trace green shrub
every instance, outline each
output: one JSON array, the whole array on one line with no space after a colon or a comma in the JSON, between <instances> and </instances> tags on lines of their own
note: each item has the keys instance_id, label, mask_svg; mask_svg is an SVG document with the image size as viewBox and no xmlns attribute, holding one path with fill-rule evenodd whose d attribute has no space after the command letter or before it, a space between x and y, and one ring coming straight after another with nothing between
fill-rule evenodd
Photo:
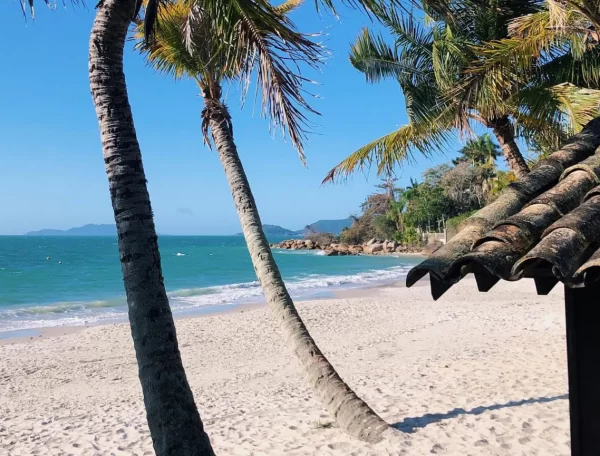
<instances>
[{"instance_id":1,"label":"green shrub","mask_svg":"<svg viewBox=\"0 0 600 456\"><path fill-rule=\"evenodd\" d=\"M401 237L401 243L408 245L417 245L421 243L421 237L418 231L415 227L409 226L402 231Z\"/></svg>"}]
</instances>

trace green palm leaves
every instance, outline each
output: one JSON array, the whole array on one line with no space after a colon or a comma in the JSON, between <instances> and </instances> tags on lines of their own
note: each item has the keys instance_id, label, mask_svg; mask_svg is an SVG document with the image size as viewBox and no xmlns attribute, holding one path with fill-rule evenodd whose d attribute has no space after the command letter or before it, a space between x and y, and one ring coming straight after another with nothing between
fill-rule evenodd
<instances>
[{"instance_id":1,"label":"green palm leaves","mask_svg":"<svg viewBox=\"0 0 600 456\"><path fill-rule=\"evenodd\" d=\"M354 67L363 73L368 82L375 83L384 78L396 80L404 94L409 123L395 131L360 148L330 171L323 182L346 177L356 170L376 164L378 174L390 172L396 165L409 161L416 152L428 156L444 148L455 133L471 135L476 124L492 129L502 147L503 153L517 175L522 175L528 171L514 137L520 137L539 147L557 147L561 140L577 131L598 113L600 70L596 35L589 19L580 11L569 10L561 1L562 11L571 11L558 20L556 13L543 9L543 2L507 0L487 1L448 1L448 8L441 12L426 4L422 10L423 20L400 14L393 8L379 8L373 12L391 34L392 42L365 29L351 48L350 60ZM564 25L557 29L557 21L574 24L572 28ZM559 2L553 0L546 3L556 6Z\"/></svg>"},{"instance_id":2,"label":"green palm leaves","mask_svg":"<svg viewBox=\"0 0 600 456\"><path fill-rule=\"evenodd\" d=\"M309 82L300 72L307 67L319 68L324 56L323 48L309 36L299 33L285 14L299 5L300 0L291 0L275 8L263 0L200 0L190 5L185 2L175 3L158 11L158 22L160 26L151 40L143 40L144 30L141 24L137 27L138 48L145 53L150 64L160 71L172 74L175 78L188 77L196 81L204 97L220 100L222 83L239 83L243 100L249 88L251 80L255 79L262 99L262 114L270 119L274 128L278 128L289 135L290 140L304 161L304 144L310 125L307 114L317 114L306 101L303 85Z\"/></svg>"}]
</instances>

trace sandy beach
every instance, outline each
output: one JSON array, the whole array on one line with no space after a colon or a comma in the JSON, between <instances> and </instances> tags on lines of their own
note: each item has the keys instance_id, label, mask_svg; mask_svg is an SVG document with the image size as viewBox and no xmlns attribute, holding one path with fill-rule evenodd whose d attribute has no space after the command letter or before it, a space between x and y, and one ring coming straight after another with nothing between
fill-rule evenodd
<instances>
[{"instance_id":1,"label":"sandy beach","mask_svg":"<svg viewBox=\"0 0 600 456\"><path fill-rule=\"evenodd\" d=\"M562 290L559 286L547 297L536 296L533 282L500 283L487 294L478 293L473 279L460 282L436 303L431 300L428 287L385 287L338 298L298 303L300 312L316 340L345 380L384 418L406 434L401 444L385 442L373 446L351 439L341 432L309 391L267 308L262 306L225 314L177 320L177 328L183 359L196 400L217 454L224 455L474 455L569 455L567 380ZM127 324L91 327L78 331L0 344L0 455L153 455L145 418L133 349Z\"/></svg>"}]
</instances>

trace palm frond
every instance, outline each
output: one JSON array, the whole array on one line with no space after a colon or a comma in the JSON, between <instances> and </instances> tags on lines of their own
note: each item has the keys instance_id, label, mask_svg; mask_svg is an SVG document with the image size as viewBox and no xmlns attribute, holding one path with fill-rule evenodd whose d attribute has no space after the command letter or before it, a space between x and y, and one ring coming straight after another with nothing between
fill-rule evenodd
<instances>
[{"instance_id":1,"label":"palm frond","mask_svg":"<svg viewBox=\"0 0 600 456\"><path fill-rule=\"evenodd\" d=\"M272 126L287 134L300 156L304 160L303 146L311 126L308 114L319 114L306 101L305 85L311 82L301 74L303 65L317 70L322 63L325 53L323 47L314 41L313 37L299 33L285 14L264 0L182 0L158 11L159 26L152 41L143 38L146 25L137 27L138 49L145 53L149 62L159 71L169 73L178 78L187 76L197 81L205 94L215 98L221 98L221 81L236 82L240 84L243 103L252 80L256 78L257 90L262 97L262 114L272 120ZM290 0L282 10L289 11L300 4L300 0Z\"/></svg>"},{"instance_id":2,"label":"palm frond","mask_svg":"<svg viewBox=\"0 0 600 456\"><path fill-rule=\"evenodd\" d=\"M397 52L396 47L390 47L380 35L374 36L370 33L368 29L364 29L355 42L351 47L350 56L350 62L355 68L365 74L367 81L371 83L376 83L385 78L401 79L408 74L412 77L423 72L408 59L401 59Z\"/></svg>"},{"instance_id":3,"label":"palm frond","mask_svg":"<svg viewBox=\"0 0 600 456\"><path fill-rule=\"evenodd\" d=\"M509 31L510 37L499 40L493 40L475 47L475 52L482 57L469 71L483 73L494 71L495 67L505 67L509 66L519 72L531 74L532 66L545 63L566 53L570 53L577 59L581 59L585 53L595 48L595 42L590 36L589 21L583 21L581 15L572 9L565 9L563 5L553 2L553 10L544 10L515 19L509 24Z\"/></svg>"},{"instance_id":4,"label":"palm frond","mask_svg":"<svg viewBox=\"0 0 600 456\"><path fill-rule=\"evenodd\" d=\"M305 35L297 32L289 19L283 15L275 12L268 2L260 0L230 0L229 19L236 27L223 27L225 42L238 43L225 54L228 61L241 62L239 79L246 82L255 73L262 97L262 113L272 121L272 126L288 133L292 143L304 162L303 145L310 127L306 113L319 114L306 102L303 85L311 82L301 74L300 64L318 70L325 56L323 47ZM242 87L244 96L247 84L243 84Z\"/></svg>"},{"instance_id":5,"label":"palm frond","mask_svg":"<svg viewBox=\"0 0 600 456\"><path fill-rule=\"evenodd\" d=\"M434 130L429 127L424 128L414 124L408 124L391 133L377 139L365 145L350 155L329 171L323 180L322 184L346 178L358 170L369 168L376 163L378 176L391 173L396 165L414 160L413 153L418 152L425 156L430 156L444 148L450 138L450 131L441 129Z\"/></svg>"},{"instance_id":6,"label":"palm frond","mask_svg":"<svg viewBox=\"0 0 600 456\"><path fill-rule=\"evenodd\" d=\"M531 87L520 91L513 99L515 110L510 114L514 118L517 131L517 135L535 143L542 144L544 149L557 148L567 138L577 133L591 120L600 114L600 90L582 89L567 83L551 86L543 86Z\"/></svg>"},{"instance_id":7,"label":"palm frond","mask_svg":"<svg viewBox=\"0 0 600 456\"><path fill-rule=\"evenodd\" d=\"M177 3L159 11L160 28L154 32L156 33L153 40L147 40L145 32L146 21L138 21L134 30L135 48L145 56L149 64L158 72L171 75L176 79L187 76L193 79L203 78L211 65L207 63L212 61L213 57L217 55L218 49L214 45L220 42L212 39L213 34L207 33L200 33L200 26L196 27L197 40L203 42L202 46L197 49L204 53L200 55L191 53L187 47L182 36L182 31L185 27L189 18L189 9L184 3Z\"/></svg>"},{"instance_id":8,"label":"palm frond","mask_svg":"<svg viewBox=\"0 0 600 456\"><path fill-rule=\"evenodd\" d=\"M35 21L35 0L18 0L25 22L30 18ZM55 10L57 5L56 0L52 2L49 0L43 0L44 4L51 10ZM81 3L80 0L71 0L72 5L77 5ZM66 6L65 0L63 0L63 6Z\"/></svg>"},{"instance_id":9,"label":"palm frond","mask_svg":"<svg viewBox=\"0 0 600 456\"><path fill-rule=\"evenodd\" d=\"M300 7L303 4L304 0L286 0L285 2L279 5L273 7L274 11L275 11L279 14L283 15L288 14L293 11Z\"/></svg>"},{"instance_id":10,"label":"palm frond","mask_svg":"<svg viewBox=\"0 0 600 456\"><path fill-rule=\"evenodd\" d=\"M600 49L593 49L584 53L580 58L576 58L570 53L558 56L538 67L532 78L539 79L542 83L547 84L554 85L566 82L573 84L580 87L585 87L597 89L600 88Z\"/></svg>"},{"instance_id":11,"label":"palm frond","mask_svg":"<svg viewBox=\"0 0 600 456\"><path fill-rule=\"evenodd\" d=\"M581 131L584 126L600 114L600 90L580 88L568 83L563 83L551 87L550 90L555 98L560 102L560 106L565 115L565 120L569 129L575 134Z\"/></svg>"}]
</instances>

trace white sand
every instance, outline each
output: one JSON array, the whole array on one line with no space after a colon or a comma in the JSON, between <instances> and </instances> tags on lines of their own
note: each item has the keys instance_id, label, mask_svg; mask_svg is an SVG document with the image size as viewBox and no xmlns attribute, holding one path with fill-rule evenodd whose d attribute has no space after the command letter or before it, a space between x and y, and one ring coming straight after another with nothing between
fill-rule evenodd
<instances>
[{"instance_id":1,"label":"white sand","mask_svg":"<svg viewBox=\"0 0 600 456\"><path fill-rule=\"evenodd\" d=\"M268 311L265 307L236 313L177 321L183 360L203 419L218 455L432 455L569 455L568 404L562 291L559 286L548 298L535 296L533 282L499 283L489 294L478 294L473 280L464 280L436 303L431 300L428 287L372 289L369 296L301 303L298 307L312 333L345 380L385 419L407 432L405 442L394 447L385 442L374 447L351 439L330 424L331 420L311 394L286 348ZM90 328L60 337L45 337L0 346L0 455L152 455L129 330L125 324Z\"/></svg>"}]
</instances>

